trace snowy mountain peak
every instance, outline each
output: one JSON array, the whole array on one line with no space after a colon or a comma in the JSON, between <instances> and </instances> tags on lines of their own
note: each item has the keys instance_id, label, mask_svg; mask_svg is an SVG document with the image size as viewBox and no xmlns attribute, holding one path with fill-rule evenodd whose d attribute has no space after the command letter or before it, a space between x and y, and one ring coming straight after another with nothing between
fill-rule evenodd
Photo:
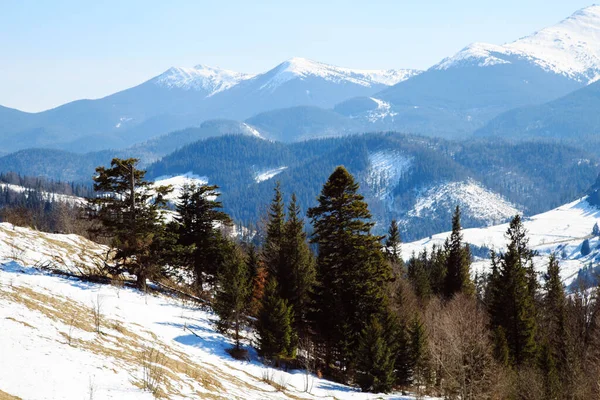
<instances>
[{"instance_id":1,"label":"snowy mountain peak","mask_svg":"<svg viewBox=\"0 0 600 400\"><path fill-rule=\"evenodd\" d=\"M600 6L595 5L580 10L557 24L544 29L505 45L497 45L482 43L475 43L468 46L453 56L443 60L432 68L437 69L446 69L456 67L468 66L487 67L500 64L509 64L518 59L524 60L535 64L547 71L556 73L584 83L589 83L597 80L600 75Z\"/></svg>"},{"instance_id":2,"label":"snowy mountain peak","mask_svg":"<svg viewBox=\"0 0 600 400\"><path fill-rule=\"evenodd\" d=\"M339 67L299 57L293 57L280 64L272 70L263 75L270 77L267 81L260 89L274 89L287 82L294 79L299 79L303 80L310 77L315 77L336 83L351 83L367 87L371 87L377 85L391 86L407 79L421 72L416 70L362 70Z\"/></svg>"},{"instance_id":3,"label":"snowy mountain peak","mask_svg":"<svg viewBox=\"0 0 600 400\"><path fill-rule=\"evenodd\" d=\"M203 65L198 65L192 68L182 67L173 67L154 79L155 84L159 86L171 89L195 90L207 92L207 96L211 96L221 91L226 90L244 80L251 79L254 75L237 72Z\"/></svg>"}]
</instances>

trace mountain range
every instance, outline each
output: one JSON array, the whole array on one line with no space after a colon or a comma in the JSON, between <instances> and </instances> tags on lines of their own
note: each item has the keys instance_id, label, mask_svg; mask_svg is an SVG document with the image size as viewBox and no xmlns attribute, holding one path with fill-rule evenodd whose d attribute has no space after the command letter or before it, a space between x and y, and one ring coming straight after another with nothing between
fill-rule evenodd
<instances>
[{"instance_id":1,"label":"mountain range","mask_svg":"<svg viewBox=\"0 0 600 400\"><path fill-rule=\"evenodd\" d=\"M391 130L443 137L466 137L478 130L488 130L486 124L501 114L520 107L533 107L553 101L600 79L600 6L591 6L578 11L559 23L504 45L473 43L457 53L444 59L425 71L410 69L386 70L362 70L338 67L302 58L292 58L263 73L249 74L201 65L189 68L174 67L138 86L95 100L79 100L39 113L26 113L4 107L0 108L0 141L3 151L13 151L34 147L47 147L80 152L125 148L170 132L200 125L207 120L231 120L258 126L267 139L290 141L363 132Z\"/></svg>"}]
</instances>

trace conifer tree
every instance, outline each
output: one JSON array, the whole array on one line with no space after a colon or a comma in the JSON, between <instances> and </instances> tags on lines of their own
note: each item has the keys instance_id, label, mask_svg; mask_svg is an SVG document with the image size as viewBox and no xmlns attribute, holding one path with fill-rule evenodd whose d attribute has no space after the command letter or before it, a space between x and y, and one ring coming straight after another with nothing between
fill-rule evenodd
<instances>
[{"instance_id":1,"label":"conifer tree","mask_svg":"<svg viewBox=\"0 0 600 400\"><path fill-rule=\"evenodd\" d=\"M326 365L336 360L345 369L353 360L361 333L372 316L382 315L387 309L386 284L391 278L391 270L389 264L385 262L380 242L381 238L372 234L371 230L374 224L370 221L371 215L362 195L358 194L359 186L344 167L338 167L325 184L318 199L319 205L307 211L314 228L313 243L318 244L317 275L317 284L315 288L315 326L324 342L326 353Z\"/></svg>"},{"instance_id":2,"label":"conifer tree","mask_svg":"<svg viewBox=\"0 0 600 400\"><path fill-rule=\"evenodd\" d=\"M419 386L426 386L430 380L429 359L427 347L427 338L424 324L418 316L415 316L412 322L409 330L410 344L410 359L411 379L413 384Z\"/></svg>"},{"instance_id":3,"label":"conifer tree","mask_svg":"<svg viewBox=\"0 0 600 400\"><path fill-rule=\"evenodd\" d=\"M285 214L283 198L279 182L277 182L274 191L274 196L269 208L266 235L263 251L264 264L267 269L268 274L275 277L279 280L280 268L284 258L282 247L285 227Z\"/></svg>"},{"instance_id":4,"label":"conifer tree","mask_svg":"<svg viewBox=\"0 0 600 400\"><path fill-rule=\"evenodd\" d=\"M457 205L452 220L452 232L449 239L446 243L446 254L447 252L446 262L445 291L444 290L445 297L449 299L457 293L462 292L473 295L474 287L470 277L470 254L467 247L463 246L460 219L460 209Z\"/></svg>"},{"instance_id":5,"label":"conifer tree","mask_svg":"<svg viewBox=\"0 0 600 400\"><path fill-rule=\"evenodd\" d=\"M156 262L161 258L155 253L161 250L157 245L159 239L164 232L164 224L161 213L166 207L165 196L173 189L165 186L153 188L151 183L145 180L145 171L137 168L138 160L134 158L125 159L113 158L110 168L102 167L95 168L97 175L93 178L96 197L89 199L89 206L88 211L91 218L100 220L102 224L102 233L112 238L112 245L116 250L115 260L116 264L115 273L126 271L136 275L138 288L145 290L146 286L146 280L159 273L161 265Z\"/></svg>"},{"instance_id":6,"label":"conifer tree","mask_svg":"<svg viewBox=\"0 0 600 400\"><path fill-rule=\"evenodd\" d=\"M311 300L311 296L316 274L313 256L308 245L303 221L300 216L300 210L294 193L288 209L288 214L284 229L284 235L282 243L283 258L279 275L279 281L281 296L288 301L295 313L294 326L296 332L304 336L307 331L307 314Z\"/></svg>"},{"instance_id":7,"label":"conifer tree","mask_svg":"<svg viewBox=\"0 0 600 400\"><path fill-rule=\"evenodd\" d=\"M192 267L197 291L203 291L204 274L215 277L223 260L223 248L225 244L225 240L217 225L231 225L231 220L227 214L221 211L222 203L216 200L220 194L216 185L185 185L182 190L177 203L176 208L178 215L175 219L178 225L177 231L181 245L190 247L191 259L189 263Z\"/></svg>"},{"instance_id":8,"label":"conifer tree","mask_svg":"<svg viewBox=\"0 0 600 400\"><path fill-rule=\"evenodd\" d=\"M429 272L427 268L429 261L427 250L425 248L418 257L413 254L409 260L407 266L407 277L413 288L415 294L422 304L424 304L428 301L432 294Z\"/></svg>"},{"instance_id":9,"label":"conifer tree","mask_svg":"<svg viewBox=\"0 0 600 400\"><path fill-rule=\"evenodd\" d=\"M592 235L596 237L600 236L600 228L597 222L596 222L593 227L592 231Z\"/></svg>"},{"instance_id":10,"label":"conifer tree","mask_svg":"<svg viewBox=\"0 0 600 400\"><path fill-rule=\"evenodd\" d=\"M280 297L277 282L273 277L269 277L267 282L260 311L257 322L257 330L259 337L259 351L266 359L277 361L282 358L289 358L295 356L297 341L292 328L294 317L293 310L288 304L286 300Z\"/></svg>"},{"instance_id":11,"label":"conifer tree","mask_svg":"<svg viewBox=\"0 0 600 400\"><path fill-rule=\"evenodd\" d=\"M591 250L589 242L589 239L585 239L582 243L580 252L582 256L586 256L590 254Z\"/></svg>"},{"instance_id":12,"label":"conifer tree","mask_svg":"<svg viewBox=\"0 0 600 400\"><path fill-rule=\"evenodd\" d=\"M385 253L388 260L394 264L397 264L401 266L402 262L400 244L401 246L401 240L399 228L397 221L394 218L391 222L386 239L384 246Z\"/></svg>"},{"instance_id":13,"label":"conifer tree","mask_svg":"<svg viewBox=\"0 0 600 400\"><path fill-rule=\"evenodd\" d=\"M395 358L395 382L401 386L408 386L411 381L411 377L413 366L412 359L412 350L410 344L409 330L407 324L402 320L395 335L397 335L394 348Z\"/></svg>"},{"instance_id":14,"label":"conifer tree","mask_svg":"<svg viewBox=\"0 0 600 400\"><path fill-rule=\"evenodd\" d=\"M357 382L361 389L366 392L368 391L376 393L391 391L394 383L394 359L385 336L384 330L377 318L373 317L368 325L363 330L359 344L357 356Z\"/></svg>"},{"instance_id":15,"label":"conifer tree","mask_svg":"<svg viewBox=\"0 0 600 400\"><path fill-rule=\"evenodd\" d=\"M563 376L567 371L568 360L567 323L567 300L562 282L560 276L560 267L556 256L552 254L549 260L547 271L544 277L545 281L544 289L545 293L543 300L544 317L543 322L544 326L543 331L546 337L546 349L550 354L546 357L550 357Z\"/></svg>"},{"instance_id":16,"label":"conifer tree","mask_svg":"<svg viewBox=\"0 0 600 400\"><path fill-rule=\"evenodd\" d=\"M226 251L224 251L224 259L222 267L217 276L217 288L215 297L214 308L219 318L216 324L218 330L223 333L227 333L233 331L236 349L240 350L241 338L241 332L246 325L248 310L248 306L251 293L251 283L249 277L249 272L244 257L243 253L239 246L233 243L227 243Z\"/></svg>"},{"instance_id":17,"label":"conifer tree","mask_svg":"<svg viewBox=\"0 0 600 400\"><path fill-rule=\"evenodd\" d=\"M535 358L537 349L535 340L536 328L536 321L535 300L532 295L527 277L527 262L531 260L533 252L528 248L528 241L525 230L518 214L510 223L507 233L509 241L507 253L501 255L497 261L497 276L490 281L491 299L490 307L491 323L493 328L501 327L505 335L512 363L519 366L532 362Z\"/></svg>"}]
</instances>

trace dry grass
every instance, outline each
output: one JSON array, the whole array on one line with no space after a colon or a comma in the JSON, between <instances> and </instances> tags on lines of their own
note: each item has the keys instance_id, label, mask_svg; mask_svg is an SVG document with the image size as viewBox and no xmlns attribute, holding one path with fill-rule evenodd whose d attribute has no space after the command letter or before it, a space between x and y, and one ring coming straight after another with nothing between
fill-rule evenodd
<instances>
[{"instance_id":1,"label":"dry grass","mask_svg":"<svg viewBox=\"0 0 600 400\"><path fill-rule=\"evenodd\" d=\"M0 391L0 400L21 400L21 398L11 395L1 390Z\"/></svg>"},{"instance_id":2,"label":"dry grass","mask_svg":"<svg viewBox=\"0 0 600 400\"><path fill-rule=\"evenodd\" d=\"M37 328L33 326L26 322L19 320L18 320L14 318L9 316L10 317L6 317L7 320L10 320L21 324L32 329L37 329Z\"/></svg>"},{"instance_id":3,"label":"dry grass","mask_svg":"<svg viewBox=\"0 0 600 400\"><path fill-rule=\"evenodd\" d=\"M225 382L242 390L258 392L268 392L263 389L228 373L209 363L201 364L186 354L164 343L153 333L134 323L126 323L104 316L100 322L101 334L93 335L93 339L85 340L73 333L78 332L94 333L97 331L94 317L95 311L90 307L67 298L34 291L27 287L15 285L8 290L0 290L0 297L25 306L29 309L42 313L46 317L65 326L58 332L64 340L64 344L114 360L117 369L128 371L131 376L131 383L137 387L150 392L157 398L167 399L177 396L184 397L192 393L203 399L229 399L226 388L220 382ZM277 391L285 391L289 383L273 379L270 383ZM31 324L8 317L14 321L35 329ZM286 390L286 396L297 398ZM240 370L250 377L256 379L245 371ZM200 385L202 392L198 391ZM4 399L0 394L0 400Z\"/></svg>"}]
</instances>

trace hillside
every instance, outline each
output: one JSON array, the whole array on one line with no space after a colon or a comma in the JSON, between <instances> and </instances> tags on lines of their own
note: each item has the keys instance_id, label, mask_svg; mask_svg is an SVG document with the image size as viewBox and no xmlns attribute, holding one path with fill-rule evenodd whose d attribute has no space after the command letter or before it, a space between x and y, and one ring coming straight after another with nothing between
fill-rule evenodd
<instances>
[{"instance_id":1,"label":"hillside","mask_svg":"<svg viewBox=\"0 0 600 400\"><path fill-rule=\"evenodd\" d=\"M175 399L367 399L374 396L299 371L285 372L268 368L259 363L253 351L251 361L234 361L225 351L232 343L214 330L215 315L189 302L169 296L143 293L122 286L95 284L49 274L40 268L45 266L75 273L82 269L97 271L106 248L72 235L49 235L0 223L0 351L2 358L0 365L0 398L45 399L151 399L156 397ZM378 396L377 398L410 399L400 395ZM305 381L309 383L310 393L304 392Z\"/></svg>"},{"instance_id":2,"label":"hillside","mask_svg":"<svg viewBox=\"0 0 600 400\"><path fill-rule=\"evenodd\" d=\"M600 238L592 236L593 225L600 222L600 209L589 204L586 198L582 198L544 213L538 214L524 219L524 225L527 231L531 248L540 254L533 261L539 273L545 272L549 255L555 253L559 259L561 268L561 277L566 284L570 284L577 278L579 271L591 265L595 265L600 256ZM501 224L483 228L463 229L464 241L472 245L500 251L506 251L506 241L505 234L509 224ZM424 248L429 249L434 245L438 246L442 245L451 232L443 232L421 240L401 245L404 258L409 258L413 252L418 253ZM473 272L489 272L490 264L489 259L480 259L474 263ZM591 251L590 255L581 255L582 242L587 239L589 240Z\"/></svg>"},{"instance_id":3,"label":"hillside","mask_svg":"<svg viewBox=\"0 0 600 400\"><path fill-rule=\"evenodd\" d=\"M539 105L519 108L511 110L496 117L485 126L475 132L475 136L491 136L520 139L542 138L547 139L557 139L573 143L585 143L588 148L591 143L597 153L598 147L595 137L599 131L600 117L598 110L600 106L600 82L595 82L586 87L553 101Z\"/></svg>"}]
</instances>

